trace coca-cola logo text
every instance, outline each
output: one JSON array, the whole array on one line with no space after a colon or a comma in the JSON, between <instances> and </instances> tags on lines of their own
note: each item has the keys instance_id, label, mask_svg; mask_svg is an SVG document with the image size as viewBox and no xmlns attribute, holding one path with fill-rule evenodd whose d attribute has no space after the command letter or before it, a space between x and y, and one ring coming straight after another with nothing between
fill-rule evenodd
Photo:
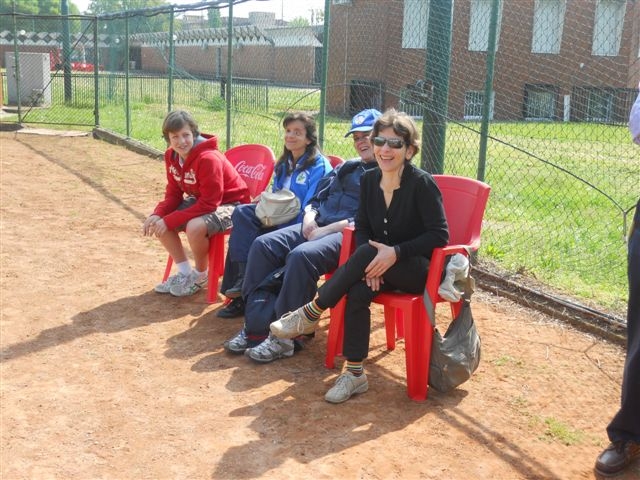
<instances>
[{"instance_id":1,"label":"coca-cola logo text","mask_svg":"<svg viewBox=\"0 0 640 480\"><path fill-rule=\"evenodd\" d=\"M263 164L252 165L248 165L245 161L241 161L236 164L236 169L240 175L246 178L259 181L263 179L265 172L266 168Z\"/></svg>"}]
</instances>

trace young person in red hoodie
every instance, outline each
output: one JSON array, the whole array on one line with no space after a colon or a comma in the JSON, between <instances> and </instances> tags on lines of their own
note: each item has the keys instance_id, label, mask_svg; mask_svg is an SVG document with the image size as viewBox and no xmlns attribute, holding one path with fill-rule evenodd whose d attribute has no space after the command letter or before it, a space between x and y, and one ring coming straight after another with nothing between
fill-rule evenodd
<instances>
[{"instance_id":1,"label":"young person in red hoodie","mask_svg":"<svg viewBox=\"0 0 640 480\"><path fill-rule=\"evenodd\" d=\"M207 285L209 237L231 227L231 213L237 204L250 202L248 187L233 166L218 148L217 136L200 133L194 118L187 111L177 110L166 115L162 128L163 135L169 146L164 155L167 183L164 199L158 203L153 212L143 223L142 229L145 236L156 236L171 256L179 272L154 288L157 293L170 293L175 296L185 296L194 294ZM179 235L180 230L185 232L195 263L192 269Z\"/></svg>"}]
</instances>

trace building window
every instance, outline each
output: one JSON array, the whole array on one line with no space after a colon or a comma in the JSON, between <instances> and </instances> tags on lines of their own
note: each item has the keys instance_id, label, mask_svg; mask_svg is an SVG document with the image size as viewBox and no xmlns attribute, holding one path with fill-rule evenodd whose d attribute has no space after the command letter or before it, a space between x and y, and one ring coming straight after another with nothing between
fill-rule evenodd
<instances>
[{"instance_id":1,"label":"building window","mask_svg":"<svg viewBox=\"0 0 640 480\"><path fill-rule=\"evenodd\" d=\"M429 0L404 0L403 23L402 44L402 48L426 49L428 24L429 6Z\"/></svg>"},{"instance_id":2,"label":"building window","mask_svg":"<svg viewBox=\"0 0 640 480\"><path fill-rule=\"evenodd\" d=\"M549 85L525 85L525 96L524 115L526 120L553 120L555 117L557 96L556 87Z\"/></svg>"},{"instance_id":3,"label":"building window","mask_svg":"<svg viewBox=\"0 0 640 480\"><path fill-rule=\"evenodd\" d=\"M464 120L478 120L482 119L482 110L484 99L484 91L465 91L464 110ZM495 92L491 92L491 97L489 119L493 119L493 111Z\"/></svg>"},{"instance_id":4,"label":"building window","mask_svg":"<svg viewBox=\"0 0 640 480\"><path fill-rule=\"evenodd\" d=\"M532 47L532 53L545 53L558 54L560 50L561 45L566 4L566 0L536 0L535 4L533 24Z\"/></svg>"},{"instance_id":5,"label":"building window","mask_svg":"<svg viewBox=\"0 0 640 480\"><path fill-rule=\"evenodd\" d=\"M494 0L472 0L469 30L469 40L468 49L471 51L488 51L489 28L491 13L491 6ZM500 33L502 10L502 0L500 0L498 8L498 16L496 36L496 52Z\"/></svg>"},{"instance_id":6,"label":"building window","mask_svg":"<svg viewBox=\"0 0 640 480\"><path fill-rule=\"evenodd\" d=\"M614 96L612 91L598 88L589 89L587 100L587 110L586 119L587 121L608 123L612 121L612 117L614 100Z\"/></svg>"},{"instance_id":7,"label":"building window","mask_svg":"<svg viewBox=\"0 0 640 480\"><path fill-rule=\"evenodd\" d=\"M599 56L617 56L619 52L626 6L626 0L598 0L595 13L593 36L592 54Z\"/></svg>"}]
</instances>

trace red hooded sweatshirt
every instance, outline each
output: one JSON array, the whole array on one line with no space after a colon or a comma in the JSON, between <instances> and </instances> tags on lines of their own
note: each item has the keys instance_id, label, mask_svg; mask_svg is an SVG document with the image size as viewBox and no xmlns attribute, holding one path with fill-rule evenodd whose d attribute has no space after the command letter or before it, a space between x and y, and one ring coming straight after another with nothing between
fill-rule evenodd
<instances>
[{"instance_id":1,"label":"red hooded sweatshirt","mask_svg":"<svg viewBox=\"0 0 640 480\"><path fill-rule=\"evenodd\" d=\"M206 140L193 146L182 167L180 166L179 155L171 148L167 149L164 156L167 176L167 184L164 198L156 207L153 213L163 218L168 229L173 230L186 223L193 218L213 212L222 204L243 203L251 202L249 191L244 181L223 153L219 151L217 137L212 135L201 134ZM186 195L196 197L196 202L189 207L182 210L176 210Z\"/></svg>"}]
</instances>

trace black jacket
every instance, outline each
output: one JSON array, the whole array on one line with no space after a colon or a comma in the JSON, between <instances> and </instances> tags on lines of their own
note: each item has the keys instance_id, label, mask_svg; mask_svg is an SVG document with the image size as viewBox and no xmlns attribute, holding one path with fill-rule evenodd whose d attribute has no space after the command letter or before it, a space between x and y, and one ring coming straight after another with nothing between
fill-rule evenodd
<instances>
[{"instance_id":1,"label":"black jacket","mask_svg":"<svg viewBox=\"0 0 640 480\"><path fill-rule=\"evenodd\" d=\"M415 256L430 258L434 248L446 246L449 236L441 192L430 174L406 162L399 189L395 190L388 211L385 203L383 191L380 187L382 173L378 168L365 173L361 181L361 191L359 208L355 223L355 231L357 246L366 243L369 239L391 246L399 246L399 259Z\"/></svg>"}]
</instances>

